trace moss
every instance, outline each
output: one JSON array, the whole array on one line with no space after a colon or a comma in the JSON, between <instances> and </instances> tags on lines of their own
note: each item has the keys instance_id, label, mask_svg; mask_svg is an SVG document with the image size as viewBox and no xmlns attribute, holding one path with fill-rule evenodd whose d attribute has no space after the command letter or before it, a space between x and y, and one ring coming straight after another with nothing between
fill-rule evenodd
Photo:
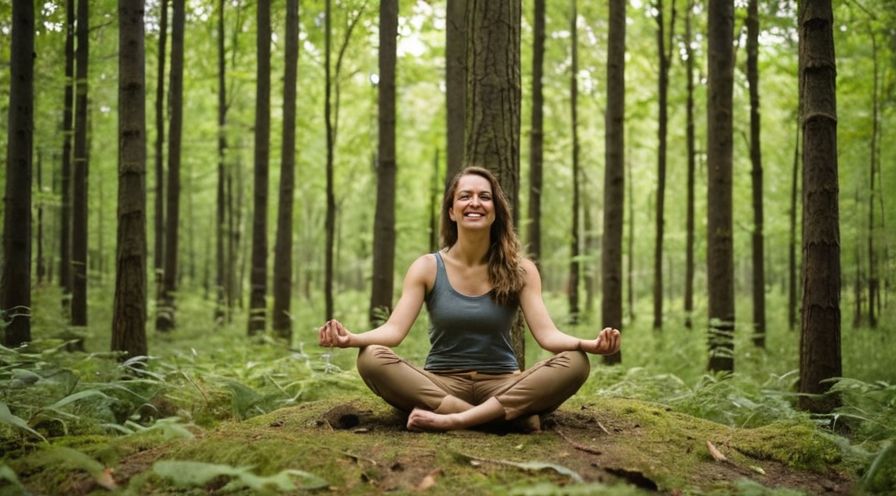
<instances>
[{"instance_id":1,"label":"moss","mask_svg":"<svg viewBox=\"0 0 896 496\"><path fill-rule=\"evenodd\" d=\"M839 464L843 459L841 449L834 442L820 434L811 424L779 422L766 426L742 431L734 445L741 453L763 460L776 460L792 468L806 469L821 473L829 469L831 465Z\"/></svg>"}]
</instances>

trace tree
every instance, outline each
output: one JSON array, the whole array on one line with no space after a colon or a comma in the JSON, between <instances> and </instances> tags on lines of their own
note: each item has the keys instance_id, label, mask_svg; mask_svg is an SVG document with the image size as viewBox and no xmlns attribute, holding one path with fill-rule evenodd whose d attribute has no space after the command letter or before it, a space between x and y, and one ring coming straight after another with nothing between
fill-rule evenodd
<instances>
[{"instance_id":1,"label":"tree","mask_svg":"<svg viewBox=\"0 0 896 496\"><path fill-rule=\"evenodd\" d=\"M867 237L868 259L868 322L870 327L876 328L878 324L878 315L880 299L880 283L877 250L875 244L875 235L878 227L875 222L875 199L878 194L880 150L880 114L878 44L874 30L869 28L871 41L873 70L872 77L872 107L871 111L872 123L870 146L869 174L870 184L868 199L868 226Z\"/></svg>"},{"instance_id":2,"label":"tree","mask_svg":"<svg viewBox=\"0 0 896 496\"><path fill-rule=\"evenodd\" d=\"M173 0L172 27L171 66L169 73L168 158L168 184L166 202L166 221L162 299L158 309L156 325L158 331L169 331L175 327L175 292L177 288L178 262L178 241L180 180L181 147L183 112L183 82L185 11L184 0Z\"/></svg>"},{"instance_id":3,"label":"tree","mask_svg":"<svg viewBox=\"0 0 896 496\"><path fill-rule=\"evenodd\" d=\"M278 220L275 244L274 278L273 285L274 300L272 326L277 335L289 341L292 337L292 321L290 313L290 303L292 279L292 226L295 180L295 153L296 89L299 28L299 10L298 0L288 0L286 18L283 124Z\"/></svg>"},{"instance_id":4,"label":"tree","mask_svg":"<svg viewBox=\"0 0 896 496\"><path fill-rule=\"evenodd\" d=\"M658 81L658 175L656 210L656 230L654 260L654 278L653 293L654 313L653 328L657 330L662 329L663 295L663 266L662 259L663 253L666 171L666 162L668 115L668 98L669 76L674 45L673 41L676 12L674 0L672 0L668 40L665 35L664 9L662 0L657 0L656 8L657 36L657 46L659 58Z\"/></svg>"},{"instance_id":5,"label":"tree","mask_svg":"<svg viewBox=\"0 0 896 496\"><path fill-rule=\"evenodd\" d=\"M165 128L165 70L167 35L168 0L160 0L159 31L155 105L155 124L156 134L154 142L155 185L154 234L154 246L153 257L158 297L161 298L163 285L162 280L164 272L164 248L165 222L164 218L165 202L164 150Z\"/></svg>"},{"instance_id":6,"label":"tree","mask_svg":"<svg viewBox=\"0 0 896 496\"><path fill-rule=\"evenodd\" d=\"M708 19L708 80L707 135L708 202L707 269L709 304L709 369L713 371L734 371L733 338L735 318L734 297L732 219L732 142L733 51L732 47L734 11L733 0L709 0Z\"/></svg>"},{"instance_id":7,"label":"tree","mask_svg":"<svg viewBox=\"0 0 896 496\"><path fill-rule=\"evenodd\" d=\"M231 294L227 266L232 273L232 265L226 262L230 259L225 254L225 245L231 237L225 235L228 216L227 199L227 171L225 165L227 149L227 115L228 107L226 99L226 71L224 15L225 11L225 0L219 0L218 7L219 12L217 26L218 90L217 98L218 108L218 139L217 143L218 159L218 170L216 198L216 226L215 230L216 250L215 282L216 290L216 299L215 320L219 321L225 318L230 319Z\"/></svg>"},{"instance_id":8,"label":"tree","mask_svg":"<svg viewBox=\"0 0 896 496\"><path fill-rule=\"evenodd\" d=\"M695 154L694 89L694 52L691 45L693 40L691 21L693 13L693 4L688 0L685 16L685 48L687 84L686 121L687 171L686 216L686 251L684 304L685 318L685 327L692 328L693 304L694 256L694 241L695 219L694 205L695 201Z\"/></svg>"},{"instance_id":9,"label":"tree","mask_svg":"<svg viewBox=\"0 0 896 496\"><path fill-rule=\"evenodd\" d=\"M834 384L829 380L842 376L840 341L840 246L839 226L836 91L836 64L833 34L833 14L830 0L818 0L811 2L802 2L799 7L800 61L800 90L802 103L803 161L803 241L802 314L800 348L799 407L818 413L829 413L839 405L839 396L823 395Z\"/></svg>"},{"instance_id":10,"label":"tree","mask_svg":"<svg viewBox=\"0 0 896 496\"><path fill-rule=\"evenodd\" d=\"M256 77L256 87L254 149L254 180L252 245L248 329L250 335L265 331L266 296L267 284L266 278L267 258L267 209L269 185L270 86L271 58L271 19L269 2L259 2L257 6Z\"/></svg>"},{"instance_id":11,"label":"tree","mask_svg":"<svg viewBox=\"0 0 896 496\"><path fill-rule=\"evenodd\" d=\"M537 263L541 257L541 197L543 169L543 109L544 103L542 82L545 46L545 0L534 0L534 23L532 65L532 101L530 139L530 155L528 212L529 222L527 239L529 256Z\"/></svg>"},{"instance_id":12,"label":"tree","mask_svg":"<svg viewBox=\"0 0 896 496\"><path fill-rule=\"evenodd\" d=\"M448 0L446 14L446 45L445 49L446 69L446 151L446 169L445 182L448 183L461 169L465 161L464 155L465 149L465 94L467 81L466 40L466 32L465 19L468 0Z\"/></svg>"},{"instance_id":13,"label":"tree","mask_svg":"<svg viewBox=\"0 0 896 496\"><path fill-rule=\"evenodd\" d=\"M572 147L572 198L570 256L570 268L568 288L568 296L570 323L577 324L579 315L579 304L580 250L580 187L578 124L577 110L578 102L578 88L577 79L578 75L577 20L576 0L572 0L572 8L570 24L571 40L570 99Z\"/></svg>"},{"instance_id":14,"label":"tree","mask_svg":"<svg viewBox=\"0 0 896 496\"><path fill-rule=\"evenodd\" d=\"M72 271L72 292L71 325L76 326L87 326L87 271L88 205L87 201L88 185L88 116L89 111L88 103L89 19L89 0L79 0L77 13L76 84L76 103L73 184L72 253L71 257Z\"/></svg>"},{"instance_id":15,"label":"tree","mask_svg":"<svg viewBox=\"0 0 896 496\"><path fill-rule=\"evenodd\" d=\"M789 327L792 331L796 326L796 319L795 312L797 304L797 266L796 261L797 199L799 187L800 155L800 140L801 132L800 117L797 116L796 137L794 144L794 150L791 180L791 190L789 216L788 273L788 321Z\"/></svg>"},{"instance_id":16,"label":"tree","mask_svg":"<svg viewBox=\"0 0 896 496\"><path fill-rule=\"evenodd\" d=\"M4 202L3 245L3 266L0 278L0 314L5 327L4 346L16 347L31 340L31 221L32 147L34 120L34 72L33 63L35 22L33 1L17 0L12 3L12 34L10 58L10 88L7 135L6 181Z\"/></svg>"},{"instance_id":17,"label":"tree","mask_svg":"<svg viewBox=\"0 0 896 496\"><path fill-rule=\"evenodd\" d=\"M747 22L747 74L750 98L750 149L753 209L754 213L754 229L752 237L753 301L753 321L754 325L753 342L757 347L765 347L766 320L765 315L765 281L763 215L763 178L760 133L760 118L758 52L759 23L758 0L749 0Z\"/></svg>"},{"instance_id":18,"label":"tree","mask_svg":"<svg viewBox=\"0 0 896 496\"><path fill-rule=\"evenodd\" d=\"M335 212L336 208L333 181L333 174L336 132L336 128L333 117L331 97L334 77L331 73L332 17L332 0L326 0L325 5L325 107L326 139L327 152L326 161L326 203L325 226L325 289L325 320L331 320L334 315L333 286L333 267L335 231Z\"/></svg>"},{"instance_id":19,"label":"tree","mask_svg":"<svg viewBox=\"0 0 896 496\"><path fill-rule=\"evenodd\" d=\"M465 138L465 155L468 162L489 168L497 177L512 209L515 225L518 217L520 113L521 99L520 48L521 6L519 0L497 2L485 0L468 0L466 15L466 51L467 73ZM519 318L512 331L513 346L521 369L526 365L522 323Z\"/></svg>"},{"instance_id":20,"label":"tree","mask_svg":"<svg viewBox=\"0 0 896 496\"><path fill-rule=\"evenodd\" d=\"M119 33L119 78L118 89L119 107L118 111L119 171L116 281L115 285L111 349L123 351L130 357L147 355L146 328L146 188L145 179L146 163L144 9L144 0L118 0Z\"/></svg>"},{"instance_id":21,"label":"tree","mask_svg":"<svg viewBox=\"0 0 896 496\"><path fill-rule=\"evenodd\" d=\"M601 260L601 284L602 288L601 325L622 329L622 241L625 199L625 141L624 130L625 108L625 86L626 0L610 0L609 5L609 25L607 55L607 106L605 116L605 163L604 188L603 246ZM604 362L610 364L621 363L621 352L604 357ZM632 252L629 256L629 297L631 305L631 266ZM630 232L628 237L633 238L634 233Z\"/></svg>"},{"instance_id":22,"label":"tree","mask_svg":"<svg viewBox=\"0 0 896 496\"><path fill-rule=\"evenodd\" d=\"M373 242L373 260L372 283L369 311L369 320L374 327L383 319L383 312L391 313L393 288L395 243L395 186L396 178L395 125L396 119L395 82L397 50L398 4L397 0L382 0L380 4L379 45L378 118L377 187Z\"/></svg>"},{"instance_id":23,"label":"tree","mask_svg":"<svg viewBox=\"0 0 896 496\"><path fill-rule=\"evenodd\" d=\"M72 189L71 185L72 175L72 143L74 130L73 125L74 89L74 67L75 57L74 48L75 26L75 0L66 0L65 77L65 84L63 110L63 139L61 173L60 237L60 262L59 266L60 276L59 282L63 293L63 307L68 309L70 305L70 297L72 290L71 276L72 272L71 265L71 215Z\"/></svg>"}]
</instances>

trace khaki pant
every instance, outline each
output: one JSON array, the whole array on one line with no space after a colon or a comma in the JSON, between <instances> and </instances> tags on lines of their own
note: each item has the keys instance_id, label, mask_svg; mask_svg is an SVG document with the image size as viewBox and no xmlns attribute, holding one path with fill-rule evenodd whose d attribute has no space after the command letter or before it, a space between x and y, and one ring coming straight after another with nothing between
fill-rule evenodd
<instances>
[{"instance_id":1,"label":"khaki pant","mask_svg":"<svg viewBox=\"0 0 896 496\"><path fill-rule=\"evenodd\" d=\"M417 407L433 411L437 410L446 398L452 396L473 405L479 405L494 396L505 409L505 419L510 420L525 415L549 413L578 391L590 374L590 365L587 355L580 351L563 352L537 363L526 371L497 374L489 374L472 371L444 372L433 372L424 370L406 361L385 346L371 345L360 350L357 362L358 371L364 381L373 392L398 409L408 412Z\"/></svg>"}]
</instances>

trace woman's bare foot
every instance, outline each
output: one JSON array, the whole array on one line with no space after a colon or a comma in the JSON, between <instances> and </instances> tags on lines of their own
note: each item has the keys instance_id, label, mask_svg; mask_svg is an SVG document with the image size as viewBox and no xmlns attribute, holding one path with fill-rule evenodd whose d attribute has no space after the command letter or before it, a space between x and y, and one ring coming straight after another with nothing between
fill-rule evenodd
<instances>
[{"instance_id":1,"label":"woman's bare foot","mask_svg":"<svg viewBox=\"0 0 896 496\"><path fill-rule=\"evenodd\" d=\"M409 414L407 425L407 429L413 431L444 431L456 429L458 428L456 417L454 414L441 414L416 408Z\"/></svg>"}]
</instances>

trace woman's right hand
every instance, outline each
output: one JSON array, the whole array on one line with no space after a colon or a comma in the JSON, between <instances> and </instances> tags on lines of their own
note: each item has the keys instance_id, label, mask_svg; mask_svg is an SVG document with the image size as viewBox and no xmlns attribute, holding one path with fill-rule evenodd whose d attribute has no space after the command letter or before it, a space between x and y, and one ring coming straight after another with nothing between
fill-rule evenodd
<instances>
[{"instance_id":1,"label":"woman's right hand","mask_svg":"<svg viewBox=\"0 0 896 496\"><path fill-rule=\"evenodd\" d=\"M347 330L342 323L335 319L327 321L319 330L319 343L321 346L345 348L353 346L353 343L355 335Z\"/></svg>"}]
</instances>

